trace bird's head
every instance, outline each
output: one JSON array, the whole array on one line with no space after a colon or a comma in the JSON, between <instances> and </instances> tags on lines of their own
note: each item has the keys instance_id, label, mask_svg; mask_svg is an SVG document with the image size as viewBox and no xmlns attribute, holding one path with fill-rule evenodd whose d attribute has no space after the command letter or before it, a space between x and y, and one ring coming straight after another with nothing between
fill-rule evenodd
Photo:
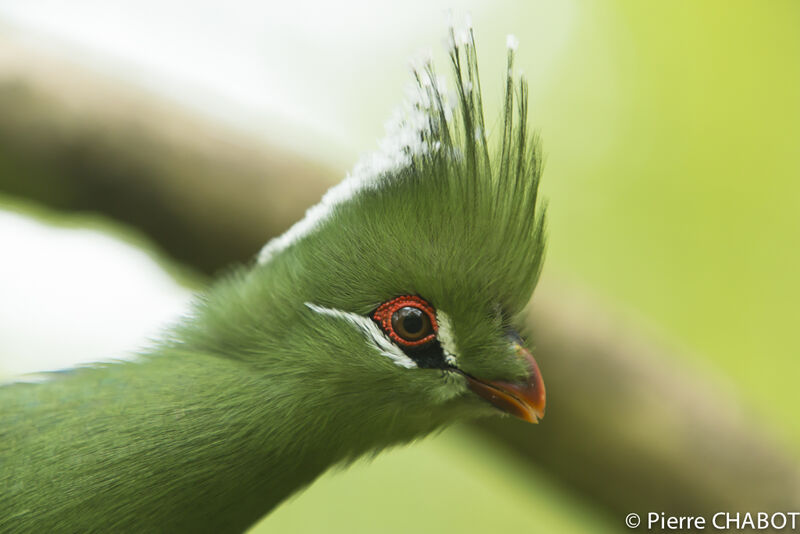
<instances>
[{"instance_id":1,"label":"bird's head","mask_svg":"<svg viewBox=\"0 0 800 534\"><path fill-rule=\"evenodd\" d=\"M330 190L318 205L285 234L266 244L250 277L271 303L272 319L259 318L258 329L268 329L282 352L295 358L321 396L360 399L390 420L409 418L443 422L470 415L505 412L535 423L544 415L545 392L538 366L513 325L533 292L541 267L544 247L544 214L536 195L541 167L537 145L526 128L526 83L512 78L513 42L509 37L508 73L503 114L491 139L484 122L474 42L470 29L462 37L451 32L451 56L456 89L449 93L429 63L415 71L416 95L395 119L380 152L362 161L344 181Z\"/></svg>"}]
</instances>

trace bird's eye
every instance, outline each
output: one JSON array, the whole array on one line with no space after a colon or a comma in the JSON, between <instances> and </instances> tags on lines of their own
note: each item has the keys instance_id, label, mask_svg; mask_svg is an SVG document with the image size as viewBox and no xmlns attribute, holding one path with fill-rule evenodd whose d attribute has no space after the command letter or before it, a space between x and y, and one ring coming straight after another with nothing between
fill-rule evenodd
<instances>
[{"instance_id":1,"label":"bird's eye","mask_svg":"<svg viewBox=\"0 0 800 534\"><path fill-rule=\"evenodd\" d=\"M433 332L431 321L427 314L417 307L406 306L394 312L391 318L392 329L401 337L407 341L417 341L425 337Z\"/></svg>"},{"instance_id":2,"label":"bird's eye","mask_svg":"<svg viewBox=\"0 0 800 534\"><path fill-rule=\"evenodd\" d=\"M425 300L417 296L402 296L391 300L383 304L372 314L372 318L379 324L387 335L400 345L411 348L425 345L435 338L437 330L435 311Z\"/></svg>"}]
</instances>

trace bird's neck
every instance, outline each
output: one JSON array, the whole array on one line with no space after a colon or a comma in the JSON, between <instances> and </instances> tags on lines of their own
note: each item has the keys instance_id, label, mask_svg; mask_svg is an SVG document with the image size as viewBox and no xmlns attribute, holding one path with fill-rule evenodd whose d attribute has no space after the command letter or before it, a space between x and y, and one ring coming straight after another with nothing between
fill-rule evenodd
<instances>
[{"instance_id":1,"label":"bird's neck","mask_svg":"<svg viewBox=\"0 0 800 534\"><path fill-rule=\"evenodd\" d=\"M0 529L52 531L68 516L75 529L88 531L103 524L111 531L150 531L241 532L290 495L313 480L330 465L394 441L414 437L396 434L377 443L363 437L365 432L381 432L346 414L358 414L356 399L338 399L339 406L311 394L315 385L306 383L303 375L254 376L241 361L193 353L188 355L174 348L133 363L114 364L104 368L79 370L42 384L21 384L0 388L0 464L4 465L0 477Z\"/></svg>"}]
</instances>

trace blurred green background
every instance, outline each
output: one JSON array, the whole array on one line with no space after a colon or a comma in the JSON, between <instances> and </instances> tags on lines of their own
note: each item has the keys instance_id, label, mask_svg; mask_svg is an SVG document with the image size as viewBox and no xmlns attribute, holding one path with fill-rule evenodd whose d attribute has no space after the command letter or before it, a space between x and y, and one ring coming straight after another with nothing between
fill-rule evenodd
<instances>
[{"instance_id":1,"label":"blurred green background","mask_svg":"<svg viewBox=\"0 0 800 534\"><path fill-rule=\"evenodd\" d=\"M576 33L549 88L535 96L534 110L548 154L546 190L552 202L549 272L568 273L654 322L735 382L737 390L790 439L796 450L800 443L800 421L795 416L798 403L797 378L800 374L800 345L795 329L800 291L800 186L797 150L800 139L800 11L797 2L679 2L661 3L621 2L595 6Z\"/></svg>"},{"instance_id":2,"label":"blurred green background","mask_svg":"<svg viewBox=\"0 0 800 534\"><path fill-rule=\"evenodd\" d=\"M254 528L256 532L476 532L521 529L525 532L624 532L624 512L697 507L798 504L800 342L796 333L800 295L800 158L800 4L793 2L687 2L536 2L371 4L346 1L336 8L307 1L295 7L238 3L229 9L178 2L157 12L125 2L81 2L68 17L53 3L0 2L0 193L4 210L72 232L88 227L134 246L96 244L97 254L127 259L142 250L179 283L193 288L231 259L242 261L307 207L363 153L372 150L407 81L407 58L429 48L444 71L445 8L472 13L490 126L500 97L507 32L520 38L517 66L530 81L531 121L540 134L546 156L544 191L550 205L548 256L542 281L542 315L557 324L577 324L564 337L601 328L598 362L544 346L542 367L551 401L547 419L533 430L512 424L453 428L425 441L327 475ZM0 333L0 373L28 345L18 332L60 328L61 316L6 313ZM142 267L135 282L107 275L108 284L135 284L149 289L153 306L179 310L174 291ZM138 322L103 345L88 327L69 346L119 350L154 331ZM6 279L4 292L24 285L22 296L69 313L71 296L48 294L48 284ZM587 392L604 357L618 352L634 358L611 360L623 371L600 397ZM28 248L60 236L0 242L4 264L34 262ZM727 459L747 474L731 471L729 488L697 469L709 458ZM587 313L555 314L564 293L589 303ZM0 236L22 233L21 219L0 220ZM80 293L104 292L96 275L88 277ZM91 325L103 303L79 322ZM4 296L6 311L23 306ZM142 302L136 319L150 315Z\"/></svg>"}]
</instances>

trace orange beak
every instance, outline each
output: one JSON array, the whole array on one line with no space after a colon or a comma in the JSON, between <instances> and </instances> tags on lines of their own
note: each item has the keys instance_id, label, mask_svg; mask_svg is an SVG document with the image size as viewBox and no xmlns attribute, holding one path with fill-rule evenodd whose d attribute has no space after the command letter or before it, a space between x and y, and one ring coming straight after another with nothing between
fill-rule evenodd
<instances>
[{"instance_id":1,"label":"orange beak","mask_svg":"<svg viewBox=\"0 0 800 534\"><path fill-rule=\"evenodd\" d=\"M536 423L544 417L546 401L545 386L537 363L529 351L518 342L514 341L514 345L519 357L525 360L530 369L528 381L516 383L501 381L488 381L480 380L465 374L470 389L501 410L531 423Z\"/></svg>"}]
</instances>

